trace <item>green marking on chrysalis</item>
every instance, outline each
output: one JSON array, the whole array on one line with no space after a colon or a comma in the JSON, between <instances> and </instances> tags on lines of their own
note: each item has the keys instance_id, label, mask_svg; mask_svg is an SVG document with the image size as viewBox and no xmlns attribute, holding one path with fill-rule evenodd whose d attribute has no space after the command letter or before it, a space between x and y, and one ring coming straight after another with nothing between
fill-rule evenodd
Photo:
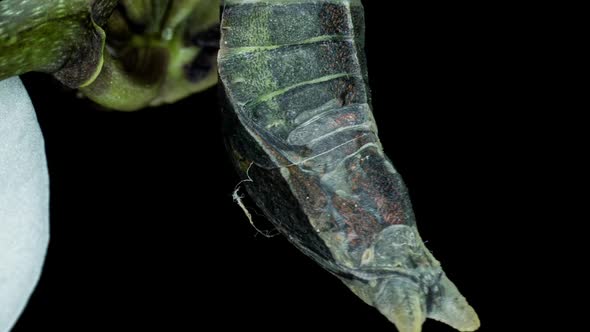
<instances>
[{"instance_id":1,"label":"green marking on chrysalis","mask_svg":"<svg viewBox=\"0 0 590 332\"><path fill-rule=\"evenodd\" d=\"M278 96L282 95L294 89L308 85L318 84L321 83L333 80L340 78L352 76L348 73L339 73L337 74L328 75L311 80L302 82L277 90L259 97L254 101L245 105L249 107L253 107L260 104L273 99Z\"/></svg>"},{"instance_id":2,"label":"green marking on chrysalis","mask_svg":"<svg viewBox=\"0 0 590 332\"><path fill-rule=\"evenodd\" d=\"M262 51L267 51L276 49L284 47L297 46L318 43L328 41L351 41L353 40L349 37L341 35L324 35L320 36L314 37L298 42L279 45L254 46L234 47L228 47L226 52L224 52L224 55L232 55Z\"/></svg>"}]
</instances>

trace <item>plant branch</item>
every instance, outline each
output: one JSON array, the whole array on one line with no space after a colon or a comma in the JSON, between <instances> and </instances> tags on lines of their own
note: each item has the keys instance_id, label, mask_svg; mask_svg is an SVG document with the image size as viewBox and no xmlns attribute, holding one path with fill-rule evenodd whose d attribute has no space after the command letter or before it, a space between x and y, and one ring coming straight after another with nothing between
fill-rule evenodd
<instances>
[{"instance_id":1,"label":"plant branch","mask_svg":"<svg viewBox=\"0 0 590 332\"><path fill-rule=\"evenodd\" d=\"M100 24L104 24L117 3L117 0L48 0L40 1L2 0L0 4L0 80L9 77L32 71L52 73L64 84L73 88L86 84L95 77L101 66L105 36Z\"/></svg>"}]
</instances>

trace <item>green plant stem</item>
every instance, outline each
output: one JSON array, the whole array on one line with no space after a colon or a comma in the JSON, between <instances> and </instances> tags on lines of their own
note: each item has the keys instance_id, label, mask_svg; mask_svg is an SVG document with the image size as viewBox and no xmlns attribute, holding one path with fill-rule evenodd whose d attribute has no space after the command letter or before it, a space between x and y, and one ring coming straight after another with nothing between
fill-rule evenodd
<instances>
[{"instance_id":1,"label":"green plant stem","mask_svg":"<svg viewBox=\"0 0 590 332\"><path fill-rule=\"evenodd\" d=\"M71 87L77 87L86 83L95 76L100 67L105 36L99 25L104 23L116 5L117 0L45 0L41 1L3 0L0 4L0 79L22 74L31 71L36 71L52 73L64 84Z\"/></svg>"},{"instance_id":2,"label":"green plant stem","mask_svg":"<svg viewBox=\"0 0 590 332\"><path fill-rule=\"evenodd\" d=\"M97 78L89 85L81 88L80 91L91 100L107 108L123 111L134 111L146 107L158 94L162 80L156 80L151 82L134 79L132 75L124 69L121 63L113 58L108 52L104 52L104 63L101 71Z\"/></svg>"}]
</instances>

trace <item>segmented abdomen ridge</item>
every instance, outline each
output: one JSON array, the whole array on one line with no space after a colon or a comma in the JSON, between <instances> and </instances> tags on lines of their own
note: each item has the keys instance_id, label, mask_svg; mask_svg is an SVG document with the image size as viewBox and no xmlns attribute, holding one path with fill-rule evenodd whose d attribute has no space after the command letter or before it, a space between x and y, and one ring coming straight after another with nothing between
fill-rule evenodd
<instances>
[{"instance_id":1,"label":"segmented abdomen ridge","mask_svg":"<svg viewBox=\"0 0 590 332\"><path fill-rule=\"evenodd\" d=\"M310 169L322 171L368 144L378 145L374 123L368 103L368 92L365 87L365 80L357 52L358 43L356 39L352 15L347 5L332 3L302 3L275 5L245 4L225 8L223 26L224 38L220 56L220 73L239 115L248 122L258 134L281 145L285 164L301 164Z\"/></svg>"}]
</instances>

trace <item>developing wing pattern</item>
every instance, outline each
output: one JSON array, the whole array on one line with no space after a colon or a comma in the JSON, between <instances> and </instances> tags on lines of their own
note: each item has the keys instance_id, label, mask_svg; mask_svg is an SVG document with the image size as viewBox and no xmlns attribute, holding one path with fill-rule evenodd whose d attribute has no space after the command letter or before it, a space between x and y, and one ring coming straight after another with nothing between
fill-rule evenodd
<instances>
[{"instance_id":1,"label":"developing wing pattern","mask_svg":"<svg viewBox=\"0 0 590 332\"><path fill-rule=\"evenodd\" d=\"M402 179L383 152L371 110L364 47L364 18L362 4L357 0L278 0L274 1L228 0L224 4L221 26L222 40L218 58L220 78L225 94L224 111L227 121L227 142L238 168L244 175L248 168L251 180L246 187L250 195L275 226L298 248L340 279L365 302L375 307L403 332L418 331L427 317L447 323L460 331L474 331L480 326L477 315L443 272L439 263L425 247L417 231L410 201Z\"/></svg>"}]
</instances>

